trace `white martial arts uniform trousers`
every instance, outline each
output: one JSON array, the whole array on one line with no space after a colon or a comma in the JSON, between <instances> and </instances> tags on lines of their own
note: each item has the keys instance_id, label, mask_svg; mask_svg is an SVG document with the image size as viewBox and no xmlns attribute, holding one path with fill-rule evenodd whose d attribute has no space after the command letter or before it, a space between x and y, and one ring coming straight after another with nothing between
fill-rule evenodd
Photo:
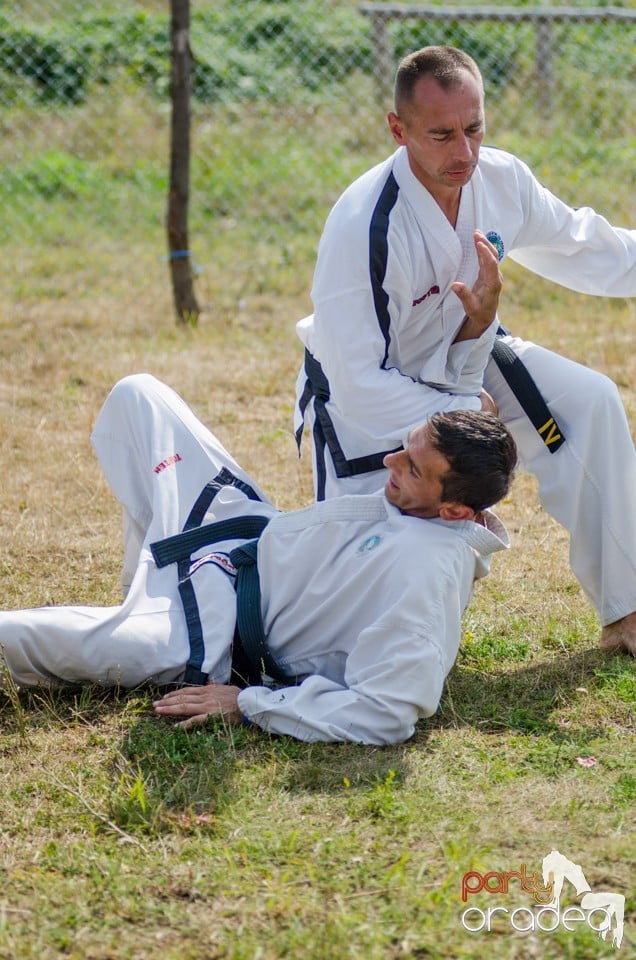
<instances>
[{"instance_id":1,"label":"white martial arts uniform trousers","mask_svg":"<svg viewBox=\"0 0 636 960\"><path fill-rule=\"evenodd\" d=\"M570 535L570 562L572 570L595 608L603 625L611 623L636 610L636 454L624 408L616 385L606 376L529 342L507 336L507 341L527 367L566 437L566 442L552 455L529 420L492 359L485 370L484 386L498 405L500 415L511 431L518 446L521 467L538 478L540 501L545 510L567 529Z\"/></svg>"},{"instance_id":2,"label":"white martial arts uniform trousers","mask_svg":"<svg viewBox=\"0 0 636 960\"><path fill-rule=\"evenodd\" d=\"M249 500L240 490L225 486L215 498L205 523L240 515L274 516L276 509L210 431L195 416L176 393L153 377L141 374L123 379L113 388L98 418L91 438L105 476L123 508L125 554L123 580L127 592L122 605L113 607L61 606L0 613L0 646L6 664L19 685L30 685L63 682L89 682L130 687L147 680L165 684L181 679L190 650L175 564L157 569L148 544L180 532L203 487L225 468L250 485L264 502ZM205 658L202 667L212 681L227 682L230 674L230 650L235 624L236 601L232 580L214 563L203 563L192 576L204 630ZM199 550L195 557L215 551L228 551L242 541L234 540Z\"/></svg>"}]
</instances>

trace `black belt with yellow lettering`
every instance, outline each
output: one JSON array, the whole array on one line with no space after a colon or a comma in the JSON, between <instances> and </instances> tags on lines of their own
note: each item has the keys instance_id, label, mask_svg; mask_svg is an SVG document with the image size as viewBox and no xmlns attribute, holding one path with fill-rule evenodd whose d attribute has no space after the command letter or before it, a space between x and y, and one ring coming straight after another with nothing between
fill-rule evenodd
<instances>
[{"instance_id":1,"label":"black belt with yellow lettering","mask_svg":"<svg viewBox=\"0 0 636 960\"><path fill-rule=\"evenodd\" d=\"M554 418L536 384L523 362L505 342L497 335L492 350L492 356L499 369L512 391L548 449L550 453L555 453L562 445L566 439L563 431Z\"/></svg>"}]
</instances>

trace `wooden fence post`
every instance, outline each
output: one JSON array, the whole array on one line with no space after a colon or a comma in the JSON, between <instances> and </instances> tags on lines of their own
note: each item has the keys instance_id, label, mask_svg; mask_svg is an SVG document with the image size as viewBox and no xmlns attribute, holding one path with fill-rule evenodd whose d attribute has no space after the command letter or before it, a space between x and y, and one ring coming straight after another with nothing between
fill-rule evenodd
<instances>
[{"instance_id":1,"label":"wooden fence post","mask_svg":"<svg viewBox=\"0 0 636 960\"><path fill-rule=\"evenodd\" d=\"M192 264L188 239L189 173L190 161L190 105L191 83L191 55L189 41L190 11L189 6L190 0L171 0L171 97L172 101L169 193L167 215L167 225L169 256L174 301L178 322L196 326L200 312L194 292L192 273Z\"/></svg>"}]
</instances>

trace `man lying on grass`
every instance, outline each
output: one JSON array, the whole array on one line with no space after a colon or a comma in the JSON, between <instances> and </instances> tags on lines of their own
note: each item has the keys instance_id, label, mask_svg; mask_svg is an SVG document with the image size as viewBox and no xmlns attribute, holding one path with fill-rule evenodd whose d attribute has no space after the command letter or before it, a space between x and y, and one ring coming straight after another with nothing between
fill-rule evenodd
<instances>
[{"instance_id":1,"label":"man lying on grass","mask_svg":"<svg viewBox=\"0 0 636 960\"><path fill-rule=\"evenodd\" d=\"M462 615L471 595L474 580L487 572L490 554L509 545L506 531L489 508L507 493L516 461L515 441L495 414L469 411L436 414L405 439L405 448L386 456L389 478L378 494L345 496L281 514L206 427L170 388L146 374L120 380L106 399L91 438L106 476L124 511L124 602L116 607L61 606L0 613L0 641L5 667L19 686L91 683L128 688L144 683L178 686L153 705L158 715L187 718L186 726L220 714L229 722L250 721L266 730L308 741L350 741L371 744L399 743L412 735L418 719L434 714L459 647Z\"/></svg>"}]
</instances>

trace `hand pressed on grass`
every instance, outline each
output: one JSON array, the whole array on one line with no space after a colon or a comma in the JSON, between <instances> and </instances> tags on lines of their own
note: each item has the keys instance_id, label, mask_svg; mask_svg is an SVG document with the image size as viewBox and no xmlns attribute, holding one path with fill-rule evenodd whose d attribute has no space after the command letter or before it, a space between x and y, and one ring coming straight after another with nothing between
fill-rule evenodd
<instances>
[{"instance_id":1,"label":"hand pressed on grass","mask_svg":"<svg viewBox=\"0 0 636 960\"><path fill-rule=\"evenodd\" d=\"M169 692L153 704L156 713L162 716L187 718L176 725L185 728L203 724L209 716L218 716L230 723L241 723L242 717L237 700L240 689L235 686L214 683L201 686L186 687Z\"/></svg>"}]
</instances>

